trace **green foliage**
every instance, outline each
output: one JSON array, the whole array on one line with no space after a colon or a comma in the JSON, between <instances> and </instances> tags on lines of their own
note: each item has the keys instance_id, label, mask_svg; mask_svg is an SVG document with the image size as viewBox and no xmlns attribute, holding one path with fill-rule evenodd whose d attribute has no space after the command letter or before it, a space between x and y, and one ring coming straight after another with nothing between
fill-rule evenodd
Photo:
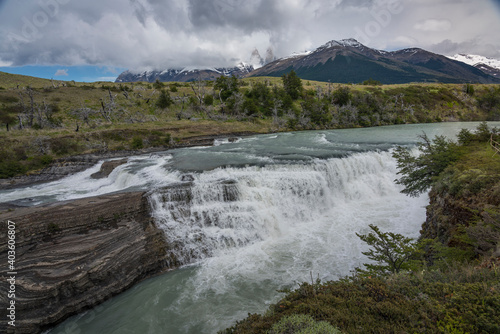
<instances>
[{"instance_id":1,"label":"green foliage","mask_svg":"<svg viewBox=\"0 0 500 334\"><path fill-rule=\"evenodd\" d=\"M131 145L130 145L132 149L142 149L144 146L142 137L136 136L132 139Z\"/></svg>"},{"instance_id":2,"label":"green foliage","mask_svg":"<svg viewBox=\"0 0 500 334\"><path fill-rule=\"evenodd\" d=\"M253 99L247 98L245 98L242 105L242 108L245 115L253 115L257 113L258 113L259 110Z\"/></svg>"},{"instance_id":3,"label":"green foliage","mask_svg":"<svg viewBox=\"0 0 500 334\"><path fill-rule=\"evenodd\" d=\"M466 84L464 88L464 92L468 95L470 96L474 96L475 92L474 86L471 84Z\"/></svg>"},{"instance_id":4,"label":"green foliage","mask_svg":"<svg viewBox=\"0 0 500 334\"><path fill-rule=\"evenodd\" d=\"M214 101L214 99L212 95L206 95L203 100L204 105L209 106L213 105Z\"/></svg>"},{"instance_id":5,"label":"green foliage","mask_svg":"<svg viewBox=\"0 0 500 334\"><path fill-rule=\"evenodd\" d=\"M303 90L302 82L300 78L298 77L294 70L292 70L287 74L282 75L282 80L285 92L294 100L298 99Z\"/></svg>"},{"instance_id":6,"label":"green foliage","mask_svg":"<svg viewBox=\"0 0 500 334\"><path fill-rule=\"evenodd\" d=\"M305 115L310 117L312 123L319 126L323 128L327 128L331 121L333 117L330 111L328 101L325 100L321 101L311 98L307 98L301 105Z\"/></svg>"},{"instance_id":7,"label":"green foliage","mask_svg":"<svg viewBox=\"0 0 500 334\"><path fill-rule=\"evenodd\" d=\"M7 178L8 178L25 173L27 169L26 168L20 161L17 161L13 159L5 159L7 160L2 159L0 162L0 179Z\"/></svg>"},{"instance_id":8,"label":"green foliage","mask_svg":"<svg viewBox=\"0 0 500 334\"><path fill-rule=\"evenodd\" d=\"M340 334L341 332L337 329L327 322L323 321L319 322L312 317L308 315L298 314L287 316L283 317L278 323L274 324L270 331L266 332L269 334Z\"/></svg>"},{"instance_id":9,"label":"green foliage","mask_svg":"<svg viewBox=\"0 0 500 334\"><path fill-rule=\"evenodd\" d=\"M154 85L153 83L153 88L156 89L160 90L161 88L162 90L165 85L165 84L158 79L156 79Z\"/></svg>"},{"instance_id":10,"label":"green foliage","mask_svg":"<svg viewBox=\"0 0 500 334\"><path fill-rule=\"evenodd\" d=\"M77 142L69 138L55 138L50 140L50 148L53 153L59 156L63 156L65 155L78 153L79 148Z\"/></svg>"},{"instance_id":11,"label":"green foliage","mask_svg":"<svg viewBox=\"0 0 500 334\"><path fill-rule=\"evenodd\" d=\"M218 77L214 85L214 88L219 90L219 94L222 101L226 101L231 96L239 91L239 87L238 80L234 75L230 77L222 76Z\"/></svg>"},{"instance_id":12,"label":"green foliage","mask_svg":"<svg viewBox=\"0 0 500 334\"><path fill-rule=\"evenodd\" d=\"M317 321L325 320L343 332L355 334L376 333L443 333L443 329L447 328L468 333L498 333L500 329L500 304L498 280L498 274L491 270L472 267L457 266L447 271L437 270L423 270L416 274L402 273L385 277L364 277L356 276L352 278L324 283L314 288L310 285L304 284L288 294L276 304L270 306L269 311L262 315L251 315L228 330L224 333L264 333L269 331L284 318L297 314L309 315Z\"/></svg>"},{"instance_id":13,"label":"green foliage","mask_svg":"<svg viewBox=\"0 0 500 334\"><path fill-rule=\"evenodd\" d=\"M493 111L495 109L500 108L500 87L489 87L491 88L487 88L486 92L480 96L477 97L477 102L480 108L484 109L489 112Z\"/></svg>"},{"instance_id":14,"label":"green foliage","mask_svg":"<svg viewBox=\"0 0 500 334\"><path fill-rule=\"evenodd\" d=\"M402 193L415 197L428 190L437 179L441 172L452 163L458 160L462 153L457 144L450 141L443 136L438 136L431 141L425 133L419 137L424 141L418 144L421 154L417 156L413 155L408 148L400 147L396 148L392 155L397 161L398 175L403 175L398 179L395 182L404 186Z\"/></svg>"},{"instance_id":15,"label":"green foliage","mask_svg":"<svg viewBox=\"0 0 500 334\"><path fill-rule=\"evenodd\" d=\"M482 142L486 142L490 140L491 135L493 134L488 125L487 122L483 121L478 126L475 132L475 139Z\"/></svg>"},{"instance_id":16,"label":"green foliage","mask_svg":"<svg viewBox=\"0 0 500 334\"><path fill-rule=\"evenodd\" d=\"M171 97L169 92L162 89L158 98L156 102L156 105L158 108L165 109L167 108L174 103L173 99Z\"/></svg>"},{"instance_id":17,"label":"green foliage","mask_svg":"<svg viewBox=\"0 0 500 334\"><path fill-rule=\"evenodd\" d=\"M177 92L178 92L178 84L174 83L175 84L170 84L169 86L170 92L174 93Z\"/></svg>"},{"instance_id":18,"label":"green foliage","mask_svg":"<svg viewBox=\"0 0 500 334\"><path fill-rule=\"evenodd\" d=\"M334 91L332 96L333 98L333 103L334 103L340 106L344 106L348 104L350 101L352 97L351 91L349 87L345 86L340 87Z\"/></svg>"},{"instance_id":19,"label":"green foliage","mask_svg":"<svg viewBox=\"0 0 500 334\"><path fill-rule=\"evenodd\" d=\"M244 95L248 98L252 99L260 112L266 116L271 116L274 105L273 93L265 82L258 82L253 84L251 90L247 91L248 92Z\"/></svg>"},{"instance_id":20,"label":"green foliage","mask_svg":"<svg viewBox=\"0 0 500 334\"><path fill-rule=\"evenodd\" d=\"M467 145L471 143L474 139L474 135L472 134L470 130L464 128L462 129L461 129L457 136L458 142L461 145Z\"/></svg>"},{"instance_id":21,"label":"green foliage","mask_svg":"<svg viewBox=\"0 0 500 334\"><path fill-rule=\"evenodd\" d=\"M403 235L390 232L381 232L377 226L370 224L369 227L373 231L366 235L356 234L360 239L368 244L371 248L368 252L363 252L370 260L375 261L375 264L364 264L367 270L358 269L358 272L367 275L385 275L391 273L398 273L402 271L411 269L410 261L415 255L417 251L417 245L413 243L411 238L404 237Z\"/></svg>"},{"instance_id":22,"label":"green foliage","mask_svg":"<svg viewBox=\"0 0 500 334\"><path fill-rule=\"evenodd\" d=\"M363 80L362 85L364 85L379 86L383 84L380 81L372 79L372 78L369 79L364 81Z\"/></svg>"}]
</instances>

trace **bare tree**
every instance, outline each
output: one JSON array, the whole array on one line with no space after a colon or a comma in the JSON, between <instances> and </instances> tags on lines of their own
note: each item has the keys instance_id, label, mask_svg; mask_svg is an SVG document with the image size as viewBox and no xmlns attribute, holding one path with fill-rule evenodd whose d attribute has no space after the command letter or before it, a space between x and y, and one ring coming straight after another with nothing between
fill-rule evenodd
<instances>
[{"instance_id":1,"label":"bare tree","mask_svg":"<svg viewBox=\"0 0 500 334\"><path fill-rule=\"evenodd\" d=\"M114 112L116 108L115 97L117 96L113 96L110 89L108 88L109 97L109 101L105 104L104 99L101 99L101 114L104 119L109 122L111 122L111 117Z\"/></svg>"},{"instance_id":2,"label":"bare tree","mask_svg":"<svg viewBox=\"0 0 500 334\"><path fill-rule=\"evenodd\" d=\"M94 110L83 105L81 108L71 111L73 112L71 113L79 118L89 126L90 126L89 121L91 115L98 113L98 111ZM77 128L79 128L78 125Z\"/></svg>"}]
</instances>

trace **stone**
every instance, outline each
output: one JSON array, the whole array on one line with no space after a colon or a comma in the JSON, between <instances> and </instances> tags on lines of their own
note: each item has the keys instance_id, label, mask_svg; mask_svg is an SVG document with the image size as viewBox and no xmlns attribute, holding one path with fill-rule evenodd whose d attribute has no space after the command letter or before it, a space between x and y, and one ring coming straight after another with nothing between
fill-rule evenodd
<instances>
[{"instance_id":1,"label":"stone","mask_svg":"<svg viewBox=\"0 0 500 334\"><path fill-rule=\"evenodd\" d=\"M127 163L129 159L120 159L122 160L117 160L107 161L102 164L100 169L99 172L97 172L91 175L91 178L95 179L99 179L106 178L111 174L111 172L119 166Z\"/></svg>"},{"instance_id":2,"label":"stone","mask_svg":"<svg viewBox=\"0 0 500 334\"><path fill-rule=\"evenodd\" d=\"M0 214L0 264L1 268L7 268L7 220L15 223L16 257L15 261L16 281L16 327L7 326L7 321L0 322L0 333L39 333L61 322L70 316L95 306L130 287L141 280L166 270L168 263L173 263L165 239L164 232L157 228L149 214L150 210L148 201L143 192L134 192L108 195L55 203L30 208L17 208L10 212ZM0 295L0 304L4 305L8 301L5 293ZM6 282L6 271L2 270L0 278L2 282Z\"/></svg>"}]
</instances>

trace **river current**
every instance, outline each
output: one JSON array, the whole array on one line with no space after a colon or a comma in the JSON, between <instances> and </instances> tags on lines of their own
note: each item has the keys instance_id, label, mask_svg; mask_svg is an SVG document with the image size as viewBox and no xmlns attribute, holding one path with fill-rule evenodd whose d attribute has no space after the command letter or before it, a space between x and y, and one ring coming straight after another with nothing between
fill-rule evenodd
<instances>
[{"instance_id":1,"label":"river current","mask_svg":"<svg viewBox=\"0 0 500 334\"><path fill-rule=\"evenodd\" d=\"M252 313L262 313L283 295L276 290L296 287L301 282L319 278L322 282L343 277L367 260L361 252L367 248L354 233L367 233L369 224L378 225L381 229L416 238L425 219L425 207L428 203L427 194L413 199L400 193L401 187L393 182L398 176L391 150L397 145L414 147L423 131L430 137L445 135L453 140L461 128L474 129L478 123L441 123L371 128L272 134L241 138L233 142L218 140L215 146L172 150L149 155L130 157L128 163L117 167L107 179L93 180L89 176L100 169L100 163L86 171L47 184L0 192L2 202L13 201L26 206L123 191L147 190L156 223L164 231L168 242L180 245L176 256L182 264L181 268L147 280L91 310L71 318L48 332L52 334L71 333L216 333ZM175 193L165 193L164 187L189 183L190 202L179 201Z\"/></svg>"}]
</instances>

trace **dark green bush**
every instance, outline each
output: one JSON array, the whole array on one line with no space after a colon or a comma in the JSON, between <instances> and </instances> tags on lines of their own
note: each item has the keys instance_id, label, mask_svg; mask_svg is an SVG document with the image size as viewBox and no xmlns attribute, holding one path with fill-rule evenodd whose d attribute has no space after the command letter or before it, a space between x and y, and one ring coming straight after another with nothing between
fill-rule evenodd
<instances>
[{"instance_id":1,"label":"dark green bush","mask_svg":"<svg viewBox=\"0 0 500 334\"><path fill-rule=\"evenodd\" d=\"M214 101L214 99L212 95L206 95L203 100L204 105L209 106L213 105Z\"/></svg>"},{"instance_id":2,"label":"dark green bush","mask_svg":"<svg viewBox=\"0 0 500 334\"><path fill-rule=\"evenodd\" d=\"M142 149L144 146L142 137L136 136L132 138L131 145L130 145L132 149Z\"/></svg>"},{"instance_id":3,"label":"dark green bush","mask_svg":"<svg viewBox=\"0 0 500 334\"><path fill-rule=\"evenodd\" d=\"M156 106L159 108L163 109L167 108L174 103L173 99L171 97L169 92L162 89L160 93L160 95L156 102Z\"/></svg>"}]
</instances>

